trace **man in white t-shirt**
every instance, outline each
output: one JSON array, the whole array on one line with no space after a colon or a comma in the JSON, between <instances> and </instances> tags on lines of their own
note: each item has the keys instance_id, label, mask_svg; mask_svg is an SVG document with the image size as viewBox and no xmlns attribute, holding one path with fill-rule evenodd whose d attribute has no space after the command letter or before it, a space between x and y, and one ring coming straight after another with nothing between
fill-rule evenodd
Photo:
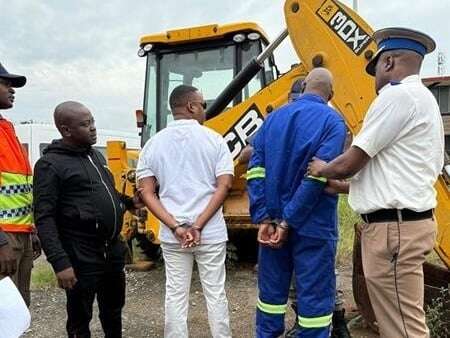
<instances>
[{"instance_id":1,"label":"man in white t-shirt","mask_svg":"<svg viewBox=\"0 0 450 338\"><path fill-rule=\"evenodd\" d=\"M162 223L159 236L165 262L166 280L165 315L165 337L188 338L187 319L189 294L193 264L196 261L207 304L210 329L214 338L224 338L231 337L228 307L224 286L225 282L225 266L227 231L222 209L222 205L232 184L234 168L230 152L222 136L204 126L206 104L197 88L185 85L175 87L170 96L169 102L174 119L165 129L159 132L146 143L140 155L137 171L137 176L142 198L147 207Z\"/></svg>"},{"instance_id":2,"label":"man in white t-shirt","mask_svg":"<svg viewBox=\"0 0 450 338\"><path fill-rule=\"evenodd\" d=\"M419 74L424 56L435 49L435 43L432 38L420 32L404 28L387 28L375 32L373 37L378 45L378 52L366 67L366 71L375 78L377 96L366 114L362 128L347 151L328 164L318 160L310 164L309 172L313 175L329 178L343 178L352 177L350 182L349 201L352 208L361 215L365 223L361 236L363 266L369 295L382 338L405 337L416 338L429 337L429 331L426 325L423 307L423 264L426 256L433 248L436 236L436 227L433 211L437 203L434 185L443 167L444 153L444 137L442 121L437 103L431 92L422 83Z\"/></svg>"}]
</instances>

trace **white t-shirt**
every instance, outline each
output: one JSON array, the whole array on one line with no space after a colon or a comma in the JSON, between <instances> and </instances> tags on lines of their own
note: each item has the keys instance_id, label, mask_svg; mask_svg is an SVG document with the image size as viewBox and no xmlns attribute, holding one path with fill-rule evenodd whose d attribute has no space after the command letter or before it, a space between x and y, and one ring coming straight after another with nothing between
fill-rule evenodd
<instances>
[{"instance_id":1,"label":"white t-shirt","mask_svg":"<svg viewBox=\"0 0 450 338\"><path fill-rule=\"evenodd\" d=\"M422 83L418 75L414 75L405 78L400 84L393 85L389 84L382 88L379 94L370 107L360 132L355 138L352 145L358 147L368 154L371 158L365 167L350 180L349 203L354 210L361 214L368 213L381 209L409 209L419 212L434 208L436 204L436 193L434 185L443 167L444 159L444 133L442 120L437 102L432 94Z\"/></svg>"},{"instance_id":2,"label":"white t-shirt","mask_svg":"<svg viewBox=\"0 0 450 338\"><path fill-rule=\"evenodd\" d=\"M159 132L148 141L141 152L136 172L138 179L154 176L160 185L159 194L161 202L168 212L175 216L177 221L193 224L201 212L205 209L216 189L216 177L227 174L234 175L233 161L229 149L222 136L209 128L202 126L195 120L188 120L184 119L170 122L166 128ZM200 241L204 244L211 244L223 242L228 240L226 226L221 207L203 228ZM159 239L163 242L178 243L172 232L167 226L163 225L160 229Z\"/></svg>"}]
</instances>

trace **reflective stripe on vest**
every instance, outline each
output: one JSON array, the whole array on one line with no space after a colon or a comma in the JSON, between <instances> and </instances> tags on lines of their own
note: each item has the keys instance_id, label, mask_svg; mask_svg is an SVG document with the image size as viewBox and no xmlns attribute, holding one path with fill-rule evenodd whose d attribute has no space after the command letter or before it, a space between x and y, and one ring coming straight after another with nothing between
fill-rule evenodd
<instances>
[{"instance_id":1,"label":"reflective stripe on vest","mask_svg":"<svg viewBox=\"0 0 450 338\"><path fill-rule=\"evenodd\" d=\"M18 209L26 207L33 205L32 204L33 197L31 192L27 192L29 193L17 193L12 195L2 194L0 192L0 211L6 210L9 209Z\"/></svg>"},{"instance_id":2,"label":"reflective stripe on vest","mask_svg":"<svg viewBox=\"0 0 450 338\"><path fill-rule=\"evenodd\" d=\"M270 314L285 314L286 312L287 304L277 305L270 304L262 302L260 299L258 299L257 306L258 309L263 312Z\"/></svg>"},{"instance_id":3,"label":"reflective stripe on vest","mask_svg":"<svg viewBox=\"0 0 450 338\"><path fill-rule=\"evenodd\" d=\"M31 175L15 174L2 172L0 176L0 226L3 224L14 225L29 225L33 224L32 211L32 203L33 199L32 192L32 181L33 179Z\"/></svg>"},{"instance_id":4,"label":"reflective stripe on vest","mask_svg":"<svg viewBox=\"0 0 450 338\"><path fill-rule=\"evenodd\" d=\"M12 195L20 193L31 193L32 191L32 185L30 184L20 184L16 185L6 186L1 186L0 189L0 194L8 195Z\"/></svg>"},{"instance_id":5,"label":"reflective stripe on vest","mask_svg":"<svg viewBox=\"0 0 450 338\"><path fill-rule=\"evenodd\" d=\"M32 213L32 205L26 205L28 206L18 208L10 209L0 209L0 219L4 219L19 218L22 216L26 216Z\"/></svg>"},{"instance_id":6,"label":"reflective stripe on vest","mask_svg":"<svg viewBox=\"0 0 450 338\"><path fill-rule=\"evenodd\" d=\"M332 314L316 317L306 317L298 316L298 323L301 327L308 328L320 328L327 327L331 324L332 320Z\"/></svg>"},{"instance_id":7,"label":"reflective stripe on vest","mask_svg":"<svg viewBox=\"0 0 450 338\"><path fill-rule=\"evenodd\" d=\"M21 185L32 185L33 178L32 175L28 175L12 173L8 172L1 172L0 182L1 188L9 186L10 187L16 185L16 186Z\"/></svg>"}]
</instances>

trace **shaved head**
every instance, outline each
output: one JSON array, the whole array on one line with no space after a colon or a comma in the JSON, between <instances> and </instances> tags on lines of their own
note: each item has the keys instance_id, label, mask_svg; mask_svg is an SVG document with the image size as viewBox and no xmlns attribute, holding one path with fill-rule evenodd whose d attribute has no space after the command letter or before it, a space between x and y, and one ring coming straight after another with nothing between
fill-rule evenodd
<instances>
[{"instance_id":1,"label":"shaved head","mask_svg":"<svg viewBox=\"0 0 450 338\"><path fill-rule=\"evenodd\" d=\"M320 67L318 68L314 68L307 76L304 81L304 87L305 85L304 93L309 93L316 94L324 98L328 102L331 98L333 94L333 77L330 71L325 68Z\"/></svg>"},{"instance_id":2,"label":"shaved head","mask_svg":"<svg viewBox=\"0 0 450 338\"><path fill-rule=\"evenodd\" d=\"M89 111L87 107L80 103L75 101L66 101L56 106L54 113L54 120L55 124L58 129L63 125L70 125L74 118L78 115L83 112Z\"/></svg>"},{"instance_id":3,"label":"shaved head","mask_svg":"<svg viewBox=\"0 0 450 338\"><path fill-rule=\"evenodd\" d=\"M77 146L89 146L96 143L96 133L95 122L89 109L81 103L74 101L67 101L56 106L54 113L54 119L56 127L61 134L65 143L71 144Z\"/></svg>"}]
</instances>

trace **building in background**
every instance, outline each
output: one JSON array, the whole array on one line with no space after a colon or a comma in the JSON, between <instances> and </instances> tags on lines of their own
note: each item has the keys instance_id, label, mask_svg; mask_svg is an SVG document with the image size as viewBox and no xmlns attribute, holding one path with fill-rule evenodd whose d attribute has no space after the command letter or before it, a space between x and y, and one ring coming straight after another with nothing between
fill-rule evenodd
<instances>
[{"instance_id":1,"label":"building in background","mask_svg":"<svg viewBox=\"0 0 450 338\"><path fill-rule=\"evenodd\" d=\"M440 76L438 77L431 77L422 79L423 83L429 88L437 100L439 105L444 124L445 136L445 145L446 151L450 156L450 76Z\"/></svg>"},{"instance_id":2,"label":"building in background","mask_svg":"<svg viewBox=\"0 0 450 338\"><path fill-rule=\"evenodd\" d=\"M49 124L29 123L21 123L14 126L18 137L28 155L30 162L33 168L37 161L42 155L43 150L55 139L60 139L61 137L55 126ZM93 147L102 153L106 160L106 142L114 140L126 142L127 149L134 150L140 149L140 137L137 133L105 129L97 129L97 142Z\"/></svg>"}]
</instances>

